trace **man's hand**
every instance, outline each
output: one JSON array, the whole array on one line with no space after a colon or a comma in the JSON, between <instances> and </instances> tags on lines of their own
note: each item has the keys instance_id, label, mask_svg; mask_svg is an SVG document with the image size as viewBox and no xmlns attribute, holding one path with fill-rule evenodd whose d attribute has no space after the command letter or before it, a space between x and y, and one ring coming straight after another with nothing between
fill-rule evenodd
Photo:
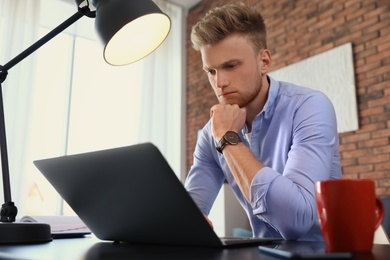
<instances>
[{"instance_id":1,"label":"man's hand","mask_svg":"<svg viewBox=\"0 0 390 260\"><path fill-rule=\"evenodd\" d=\"M218 142L226 132L230 130L239 133L243 129L246 119L246 108L241 108L235 104L232 105L228 104L217 104L212 107L210 111L212 133L215 140Z\"/></svg>"},{"instance_id":2,"label":"man's hand","mask_svg":"<svg viewBox=\"0 0 390 260\"><path fill-rule=\"evenodd\" d=\"M207 217L209 216L204 215L205 218L211 227L214 228L213 225L212 221Z\"/></svg>"}]
</instances>

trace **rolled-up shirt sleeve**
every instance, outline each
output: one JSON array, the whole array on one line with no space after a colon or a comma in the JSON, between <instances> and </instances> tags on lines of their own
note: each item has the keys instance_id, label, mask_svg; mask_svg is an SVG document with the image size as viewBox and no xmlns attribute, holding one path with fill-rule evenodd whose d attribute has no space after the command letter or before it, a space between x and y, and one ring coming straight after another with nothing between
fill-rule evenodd
<instances>
[{"instance_id":1,"label":"rolled-up shirt sleeve","mask_svg":"<svg viewBox=\"0 0 390 260\"><path fill-rule=\"evenodd\" d=\"M332 178L331 173L332 165L339 162L334 160L334 155L338 148L336 124L332 104L322 93L316 93L310 97L304 96L297 102L293 119L291 144L284 167L265 167L258 172L252 182L251 189L251 204L253 208L253 213L276 229L285 239L297 239L309 231L317 219L314 187L316 181ZM280 172L274 169L283 168ZM274 149L272 146L267 149Z\"/></svg>"}]
</instances>

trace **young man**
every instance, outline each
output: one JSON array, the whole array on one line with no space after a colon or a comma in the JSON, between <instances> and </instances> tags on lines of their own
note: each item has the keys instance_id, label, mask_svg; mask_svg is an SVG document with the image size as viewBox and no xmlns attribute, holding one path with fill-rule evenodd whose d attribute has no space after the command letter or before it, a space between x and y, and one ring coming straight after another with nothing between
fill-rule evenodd
<instances>
[{"instance_id":1,"label":"young man","mask_svg":"<svg viewBox=\"0 0 390 260\"><path fill-rule=\"evenodd\" d=\"M281 237L291 240L322 240L317 214L314 191L314 183L321 180L342 178L338 149L338 133L334 109L328 98L321 92L284 82L277 81L267 75L272 62L271 54L267 47L265 26L262 16L253 8L240 3L222 6L211 11L193 27L191 37L194 49L200 51L204 70L219 102L210 109L210 120L204 127L196 145L193 163L185 184L186 188L203 213L207 216L222 185L225 180L229 183L248 216L255 237Z\"/></svg>"}]
</instances>

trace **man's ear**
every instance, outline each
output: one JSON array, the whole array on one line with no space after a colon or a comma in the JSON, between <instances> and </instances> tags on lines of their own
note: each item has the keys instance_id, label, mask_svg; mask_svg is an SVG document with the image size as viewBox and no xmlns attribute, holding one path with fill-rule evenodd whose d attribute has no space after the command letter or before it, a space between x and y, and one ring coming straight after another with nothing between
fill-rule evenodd
<instances>
[{"instance_id":1,"label":"man's ear","mask_svg":"<svg viewBox=\"0 0 390 260\"><path fill-rule=\"evenodd\" d=\"M258 56L260 64L261 64L261 71L263 74L268 72L272 63L272 57L270 51L267 49L263 49L259 52L259 56Z\"/></svg>"}]
</instances>

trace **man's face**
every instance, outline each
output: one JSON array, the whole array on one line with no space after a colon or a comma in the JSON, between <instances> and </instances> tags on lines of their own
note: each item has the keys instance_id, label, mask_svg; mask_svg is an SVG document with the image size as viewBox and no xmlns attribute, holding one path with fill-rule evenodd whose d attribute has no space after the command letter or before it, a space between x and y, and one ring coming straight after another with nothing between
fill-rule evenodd
<instances>
[{"instance_id":1,"label":"man's face","mask_svg":"<svg viewBox=\"0 0 390 260\"><path fill-rule=\"evenodd\" d=\"M205 46L200 49L204 69L208 75L209 81L218 99L221 104L236 104L240 107L245 107L258 96L262 87L261 58L259 53L255 53L252 46L245 37L238 35L233 35L226 38L220 42L212 46Z\"/></svg>"}]
</instances>

